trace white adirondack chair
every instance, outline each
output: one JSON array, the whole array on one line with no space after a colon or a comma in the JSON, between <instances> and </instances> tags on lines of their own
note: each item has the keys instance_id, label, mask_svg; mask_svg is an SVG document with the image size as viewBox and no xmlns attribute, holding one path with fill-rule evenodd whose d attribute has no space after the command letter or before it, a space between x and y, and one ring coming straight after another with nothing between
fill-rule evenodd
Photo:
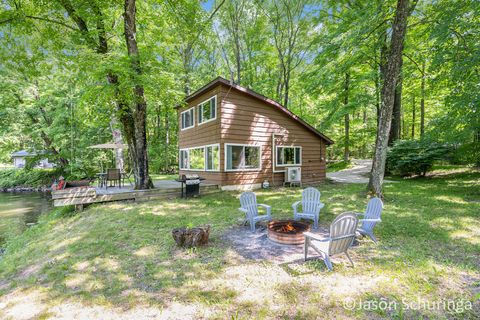
<instances>
[{"instance_id":1,"label":"white adirondack chair","mask_svg":"<svg viewBox=\"0 0 480 320\"><path fill-rule=\"evenodd\" d=\"M303 190L302 195L302 200L295 202L292 206L294 213L294 220L298 220L302 218L310 219L314 221L314 229L318 229L318 225L319 215L320 209L324 207L324 204L320 200L320 195L321 197L320 191L312 187L310 187ZM298 207L300 203L302 206L302 212L299 212Z\"/></svg>"},{"instance_id":2,"label":"white adirondack chair","mask_svg":"<svg viewBox=\"0 0 480 320\"><path fill-rule=\"evenodd\" d=\"M320 235L309 232L304 233L305 238L304 249L304 259L307 260L309 246L311 247L320 255L328 269L332 271L333 268L330 259L331 256L341 253L345 253L353 267L353 262L347 252L348 249L354 241L358 224L358 218L356 214L352 212L347 212L337 216L330 226L330 233L328 237L323 237Z\"/></svg>"},{"instance_id":3,"label":"white adirondack chair","mask_svg":"<svg viewBox=\"0 0 480 320\"><path fill-rule=\"evenodd\" d=\"M241 208L237 209L242 212L246 214L246 219L250 224L251 231L255 233L255 225L258 221L267 220L267 221L271 220L271 206L263 204L257 204L256 195L252 192L245 192L241 194L240 199ZM266 215L259 215L258 207L263 207L266 211Z\"/></svg>"},{"instance_id":4,"label":"white adirondack chair","mask_svg":"<svg viewBox=\"0 0 480 320\"><path fill-rule=\"evenodd\" d=\"M373 233L373 229L377 223L381 222L381 213L383 209L383 203L380 198L375 197L370 199L367 206L365 213L357 213L357 216L363 216L363 218L359 220L361 224L357 230L360 234L368 236L377 244L377 240Z\"/></svg>"}]
</instances>

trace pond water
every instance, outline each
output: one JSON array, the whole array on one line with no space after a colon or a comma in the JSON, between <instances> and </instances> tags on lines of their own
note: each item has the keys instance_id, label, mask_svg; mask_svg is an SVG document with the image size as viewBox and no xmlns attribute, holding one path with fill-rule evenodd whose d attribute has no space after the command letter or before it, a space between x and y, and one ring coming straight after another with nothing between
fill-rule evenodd
<instances>
[{"instance_id":1,"label":"pond water","mask_svg":"<svg viewBox=\"0 0 480 320\"><path fill-rule=\"evenodd\" d=\"M45 195L41 193L4 193L0 192L0 246L6 238L15 234L19 234L29 226L36 223L40 214L50 211L52 209L49 194Z\"/></svg>"}]
</instances>

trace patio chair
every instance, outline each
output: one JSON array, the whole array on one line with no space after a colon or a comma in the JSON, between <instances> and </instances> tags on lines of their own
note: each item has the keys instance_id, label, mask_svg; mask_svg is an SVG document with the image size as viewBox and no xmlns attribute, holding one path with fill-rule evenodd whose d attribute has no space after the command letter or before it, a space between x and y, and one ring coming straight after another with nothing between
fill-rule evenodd
<instances>
[{"instance_id":1,"label":"patio chair","mask_svg":"<svg viewBox=\"0 0 480 320\"><path fill-rule=\"evenodd\" d=\"M131 179L133 174L133 170L131 168L129 171L125 171L121 172L122 182L122 183L125 187L125 178L130 184L132 183L132 179Z\"/></svg>"},{"instance_id":2,"label":"patio chair","mask_svg":"<svg viewBox=\"0 0 480 320\"><path fill-rule=\"evenodd\" d=\"M365 213L357 213L357 216L363 216L363 218L359 220L361 224L357 230L361 235L368 236L377 244L377 240L373 233L373 229L377 223L381 222L381 213L383 209L383 203L380 198L374 197L369 200Z\"/></svg>"},{"instance_id":3,"label":"patio chair","mask_svg":"<svg viewBox=\"0 0 480 320\"><path fill-rule=\"evenodd\" d=\"M245 192L241 194L240 199L241 208L237 209L244 213L246 217L246 221L250 222L250 228L252 232L255 232L255 225L258 221L267 220L267 221L271 220L271 206L263 204L257 204L256 195L252 192ZM263 207L266 211L266 215L259 215L258 207Z\"/></svg>"},{"instance_id":4,"label":"patio chair","mask_svg":"<svg viewBox=\"0 0 480 320\"><path fill-rule=\"evenodd\" d=\"M298 220L302 218L314 220L314 229L318 228L319 213L321 209L325 206L320 200L320 195L321 197L320 191L312 187L310 187L303 190L302 195L302 200L295 202L292 206L294 213L294 220ZM300 203L302 206L302 212L298 212L298 206Z\"/></svg>"},{"instance_id":5,"label":"patio chair","mask_svg":"<svg viewBox=\"0 0 480 320\"><path fill-rule=\"evenodd\" d=\"M338 215L330 226L330 233L328 237L324 237L320 235L309 232L304 233L305 238L304 249L304 259L307 260L309 246L311 247L318 253L328 269L332 271L333 268L330 259L331 256L341 253L345 253L350 262L354 266L353 262L347 252L348 249L354 241L356 234L356 229L358 225L358 218L356 214L352 212L348 212Z\"/></svg>"},{"instance_id":6,"label":"patio chair","mask_svg":"<svg viewBox=\"0 0 480 320\"><path fill-rule=\"evenodd\" d=\"M120 169L107 169L106 184L106 188L108 188L108 182L110 182L110 187L112 187L112 183L113 181L113 186L116 186L117 181L120 188L121 186L121 176Z\"/></svg>"}]
</instances>

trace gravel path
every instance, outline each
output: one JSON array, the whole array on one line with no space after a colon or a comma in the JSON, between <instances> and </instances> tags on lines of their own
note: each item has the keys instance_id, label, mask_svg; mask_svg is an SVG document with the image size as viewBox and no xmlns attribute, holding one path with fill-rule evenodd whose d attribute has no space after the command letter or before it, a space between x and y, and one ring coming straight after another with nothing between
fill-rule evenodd
<instances>
[{"instance_id":1,"label":"gravel path","mask_svg":"<svg viewBox=\"0 0 480 320\"><path fill-rule=\"evenodd\" d=\"M343 170L335 172L331 172L326 174L327 178L335 182L344 183L358 183L367 184L369 181L369 176L371 169L372 164L372 160L363 160L357 159L359 160L353 160L353 168ZM383 180L386 183L391 183L396 181Z\"/></svg>"},{"instance_id":2,"label":"gravel path","mask_svg":"<svg viewBox=\"0 0 480 320\"><path fill-rule=\"evenodd\" d=\"M340 171L327 173L327 178L336 182L347 183L368 183L369 179L368 176L370 172L372 164L372 160L353 160L354 167L349 169L342 170Z\"/></svg>"}]
</instances>

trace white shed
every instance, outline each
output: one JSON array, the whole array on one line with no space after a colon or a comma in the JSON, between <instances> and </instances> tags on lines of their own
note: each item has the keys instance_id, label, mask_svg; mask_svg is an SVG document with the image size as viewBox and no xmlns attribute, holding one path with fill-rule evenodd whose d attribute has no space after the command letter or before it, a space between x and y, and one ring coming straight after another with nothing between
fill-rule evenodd
<instances>
[{"instance_id":1,"label":"white shed","mask_svg":"<svg viewBox=\"0 0 480 320\"><path fill-rule=\"evenodd\" d=\"M11 156L13 160L13 164L15 168L24 168L26 164L26 158L31 157L37 156L39 154L46 154L46 152L45 151L37 153L38 152L29 152L25 150L21 150L11 154ZM55 167L55 164L49 163L48 159L44 157L44 159L39 160L37 164L36 163L35 168L51 168Z\"/></svg>"}]
</instances>

